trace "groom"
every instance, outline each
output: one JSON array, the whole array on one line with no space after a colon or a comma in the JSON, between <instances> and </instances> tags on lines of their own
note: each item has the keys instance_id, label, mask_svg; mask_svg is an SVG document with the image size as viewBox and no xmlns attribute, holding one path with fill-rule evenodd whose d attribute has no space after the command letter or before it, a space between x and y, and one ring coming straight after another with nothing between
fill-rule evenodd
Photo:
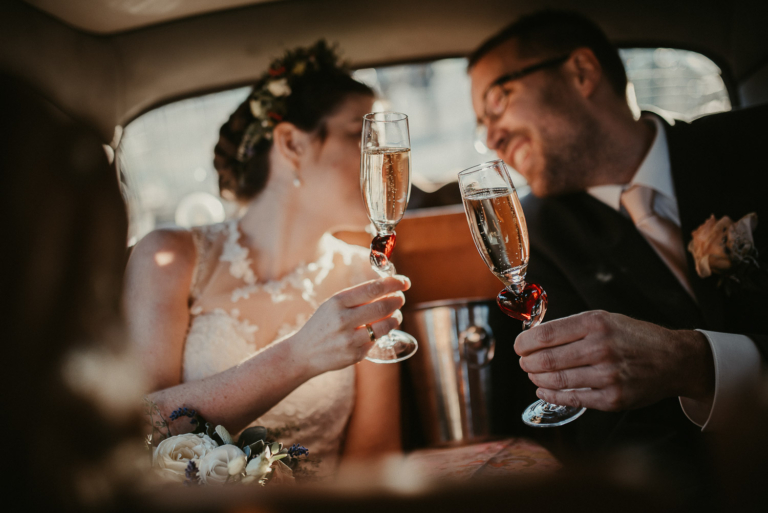
<instances>
[{"instance_id":1,"label":"groom","mask_svg":"<svg viewBox=\"0 0 768 513\"><path fill-rule=\"evenodd\" d=\"M739 398L754 392L767 352L768 292L756 266L741 264L750 279L738 283L728 278L737 264L720 249L719 258L696 262L688 249L693 232L712 216L736 221L754 211L764 224L768 219L768 203L761 185L768 166L763 148L768 138L765 108L743 110L672 125L659 116L646 112L636 121L626 101L627 78L617 51L594 23L575 13L544 11L523 18L483 43L470 58L473 106L479 122L487 128L487 145L526 178L533 193L522 200L532 245L528 281L540 283L549 294L548 322L519 335L514 345L522 366L538 389L537 396L553 403L590 408L584 416L559 430L578 449L592 452L626 443L645 444L674 451L693 445L700 431L727 430L729 407ZM697 242L697 249L717 249L726 234L724 221L708 232L714 244L708 248ZM762 259L768 253L766 227L754 232L754 245ZM742 241L752 236L751 216L740 223Z\"/></svg>"}]
</instances>

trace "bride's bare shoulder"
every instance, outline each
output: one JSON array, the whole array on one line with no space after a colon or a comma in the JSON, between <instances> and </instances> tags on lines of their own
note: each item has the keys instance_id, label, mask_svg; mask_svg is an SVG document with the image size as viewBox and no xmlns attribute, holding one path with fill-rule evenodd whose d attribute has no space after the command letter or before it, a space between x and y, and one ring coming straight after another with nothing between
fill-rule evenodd
<instances>
[{"instance_id":1,"label":"bride's bare shoulder","mask_svg":"<svg viewBox=\"0 0 768 513\"><path fill-rule=\"evenodd\" d=\"M151 232L144 237L134 246L129 259L127 271L127 282L153 280L161 277L165 281L183 281L190 280L196 263L196 247L191 230L179 228L163 228Z\"/></svg>"}]
</instances>

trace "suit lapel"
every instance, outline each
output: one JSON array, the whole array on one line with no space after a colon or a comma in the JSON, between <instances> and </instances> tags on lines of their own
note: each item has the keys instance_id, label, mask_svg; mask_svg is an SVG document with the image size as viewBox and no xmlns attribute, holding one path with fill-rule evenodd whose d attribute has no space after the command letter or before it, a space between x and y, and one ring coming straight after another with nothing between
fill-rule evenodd
<instances>
[{"instance_id":1,"label":"suit lapel","mask_svg":"<svg viewBox=\"0 0 768 513\"><path fill-rule=\"evenodd\" d=\"M579 204L575 207L588 215L596 236L585 239L594 241L598 254L609 263L610 267L617 269L628 286L637 292L637 297L630 292L624 300L635 303L635 311L639 308L648 312L655 319L664 319L667 326L682 327L701 326L701 316L695 303L645 239L637 230L632 221L588 194L583 193L576 195Z\"/></svg>"},{"instance_id":2,"label":"suit lapel","mask_svg":"<svg viewBox=\"0 0 768 513\"><path fill-rule=\"evenodd\" d=\"M693 256L687 248L692 238L692 232L708 219L722 203L722 198L717 197L717 187L706 187L709 177L707 170L712 163L697 157L703 153L695 148L696 142L686 136L687 124L679 123L667 129L667 134L671 168L680 217L682 236L687 258L689 280L696 295L703 315L706 327L713 330L724 330L724 300L722 292L717 288L718 280L715 276L703 279L696 274Z\"/></svg>"}]
</instances>

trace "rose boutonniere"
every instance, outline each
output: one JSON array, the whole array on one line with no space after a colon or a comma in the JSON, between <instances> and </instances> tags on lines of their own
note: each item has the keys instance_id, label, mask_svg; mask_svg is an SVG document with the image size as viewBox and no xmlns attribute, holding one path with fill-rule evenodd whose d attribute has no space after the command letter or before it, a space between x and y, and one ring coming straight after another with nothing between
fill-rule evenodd
<instances>
[{"instance_id":1,"label":"rose boutonniere","mask_svg":"<svg viewBox=\"0 0 768 513\"><path fill-rule=\"evenodd\" d=\"M735 222L727 216L717 219L713 215L694 231L688 249L693 255L697 274L703 278L718 274L720 278L718 285L723 287L729 296L737 287L758 290L765 288L766 279L757 259L758 255L754 242L753 233L757 226L757 215L751 212Z\"/></svg>"}]
</instances>

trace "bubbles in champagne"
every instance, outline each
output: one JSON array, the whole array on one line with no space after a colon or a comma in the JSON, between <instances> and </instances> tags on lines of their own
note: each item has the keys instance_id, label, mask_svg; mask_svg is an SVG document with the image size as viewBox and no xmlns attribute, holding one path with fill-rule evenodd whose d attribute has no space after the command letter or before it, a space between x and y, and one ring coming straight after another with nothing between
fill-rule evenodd
<instances>
[{"instance_id":1,"label":"bubbles in champagne","mask_svg":"<svg viewBox=\"0 0 768 513\"><path fill-rule=\"evenodd\" d=\"M362 164L361 183L364 201L367 209L369 218L376 226L380 232L391 232L402 218L405 211L410 193L410 150L406 148L373 148L364 150Z\"/></svg>"},{"instance_id":2,"label":"bubbles in champagne","mask_svg":"<svg viewBox=\"0 0 768 513\"><path fill-rule=\"evenodd\" d=\"M504 187L470 192L464 199L465 207L475 245L490 270L507 286L520 282L525 275L529 257L529 252L527 230L519 201L514 193Z\"/></svg>"}]
</instances>

